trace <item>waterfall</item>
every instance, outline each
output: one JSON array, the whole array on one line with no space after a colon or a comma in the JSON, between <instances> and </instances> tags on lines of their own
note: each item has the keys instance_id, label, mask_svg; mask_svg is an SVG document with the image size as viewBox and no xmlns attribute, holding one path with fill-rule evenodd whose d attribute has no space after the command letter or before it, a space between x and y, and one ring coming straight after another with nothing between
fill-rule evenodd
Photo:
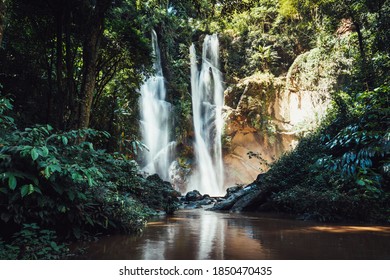
<instances>
[{"instance_id":1,"label":"waterfall","mask_svg":"<svg viewBox=\"0 0 390 280\"><path fill-rule=\"evenodd\" d=\"M198 67L195 48L193 43L190 48L191 64L191 82L192 100L193 118L195 134L195 140L194 147L196 162L196 167L190 180L189 189L198 189L202 194L219 195L224 193L223 186L223 172L222 151L221 138L223 123L221 112L223 104L223 95L222 74L219 68L219 43L217 35L207 35L204 40L202 54L202 61L200 69Z\"/></svg>"},{"instance_id":2,"label":"waterfall","mask_svg":"<svg viewBox=\"0 0 390 280\"><path fill-rule=\"evenodd\" d=\"M140 102L141 128L142 138L143 143L149 148L142 153L143 170L150 174L156 173L164 180L169 180L169 167L174 158L176 142L171 141L171 134L172 122L171 117L172 105L166 101L166 94L165 81L162 70L160 52L156 33L153 29L152 34L152 43L154 58L154 65L155 75L147 79L141 87L140 90L141 95Z\"/></svg>"}]
</instances>

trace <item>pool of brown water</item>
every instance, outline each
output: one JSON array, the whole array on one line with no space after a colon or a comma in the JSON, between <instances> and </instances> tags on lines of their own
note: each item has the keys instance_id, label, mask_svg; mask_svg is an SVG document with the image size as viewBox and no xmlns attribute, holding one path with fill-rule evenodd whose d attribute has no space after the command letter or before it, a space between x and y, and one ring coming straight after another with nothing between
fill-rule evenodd
<instances>
[{"instance_id":1,"label":"pool of brown water","mask_svg":"<svg viewBox=\"0 0 390 280\"><path fill-rule=\"evenodd\" d=\"M144 231L137 235L116 235L103 237L97 241L81 245L87 247L84 258L91 259L120 259L155 260L159 259L178 260L195 259L199 260L218 259L283 259L288 260L313 259L317 260L326 259L390 259L390 226L361 225L353 224L325 224L296 220L273 215L255 214L243 214L221 213L198 209L194 210L182 210L169 217L160 217L150 221Z\"/></svg>"}]
</instances>

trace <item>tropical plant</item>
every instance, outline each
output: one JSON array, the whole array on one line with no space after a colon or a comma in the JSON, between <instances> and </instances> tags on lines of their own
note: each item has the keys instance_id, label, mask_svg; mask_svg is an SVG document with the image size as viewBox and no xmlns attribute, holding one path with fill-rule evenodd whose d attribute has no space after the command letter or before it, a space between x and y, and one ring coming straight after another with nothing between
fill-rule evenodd
<instances>
[{"instance_id":1,"label":"tropical plant","mask_svg":"<svg viewBox=\"0 0 390 280\"><path fill-rule=\"evenodd\" d=\"M371 91L366 91L355 95L350 103L349 108L344 109L351 119L349 124L332 137L328 134L323 135L322 139L327 147L331 152L331 154L319 160L319 163L334 171L340 171L345 176L351 176L355 178L356 183L370 191L378 193L382 192L383 178L383 174L388 174L388 167L390 163L389 155L390 153L389 108L390 102L388 97L390 90L389 85L384 85Z\"/></svg>"},{"instance_id":2,"label":"tropical plant","mask_svg":"<svg viewBox=\"0 0 390 280\"><path fill-rule=\"evenodd\" d=\"M85 237L98 232L123 231L130 232L142 229L147 218L160 210L175 208L176 199L177 195L170 185L166 185L162 182L153 183L137 175L138 169L134 161L127 159L125 155L119 154L108 154L103 150L95 149L93 143L87 140L93 140L98 147L110 134L90 129L55 132L50 125L38 125L21 131L15 128L8 129L1 137L0 155L2 159L0 163L0 195L1 223L8 226L11 231L26 223L36 222L41 226L50 227L63 235L70 234L77 238ZM151 196L147 194L149 189L153 189L154 203L150 202Z\"/></svg>"},{"instance_id":3,"label":"tropical plant","mask_svg":"<svg viewBox=\"0 0 390 280\"><path fill-rule=\"evenodd\" d=\"M47 260L64 259L68 258L70 254L69 253L68 244L58 242L56 234L54 231L40 228L37 224L33 223L34 224L23 224L22 229L13 235L12 240L10 244L5 244L0 240L0 259L17 259L32 260L43 259Z\"/></svg>"}]
</instances>

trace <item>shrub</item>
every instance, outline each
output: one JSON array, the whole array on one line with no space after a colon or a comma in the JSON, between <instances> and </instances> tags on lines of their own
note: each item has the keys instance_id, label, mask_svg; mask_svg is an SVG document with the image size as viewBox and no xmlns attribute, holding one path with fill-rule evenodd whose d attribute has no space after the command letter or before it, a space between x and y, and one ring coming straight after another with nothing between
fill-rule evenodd
<instances>
[{"instance_id":1,"label":"shrub","mask_svg":"<svg viewBox=\"0 0 390 280\"><path fill-rule=\"evenodd\" d=\"M390 90L386 84L374 90L356 94L338 94L336 100L337 104L318 131L302 139L296 149L285 155L272 165L270 170L264 177L263 184L271 194L268 200L268 205L274 210L294 213L306 218L327 221L346 219L375 222L390 222L389 156L390 152L389 111L389 105L388 94Z\"/></svg>"},{"instance_id":2,"label":"shrub","mask_svg":"<svg viewBox=\"0 0 390 280\"><path fill-rule=\"evenodd\" d=\"M54 231L40 228L37 224L33 223L34 224L23 224L22 229L14 234L11 243L7 245L0 240L0 259L22 259L29 260L44 259L48 260L61 259L66 259L69 254L69 250L66 244L62 244L58 243L56 234Z\"/></svg>"},{"instance_id":3,"label":"shrub","mask_svg":"<svg viewBox=\"0 0 390 280\"><path fill-rule=\"evenodd\" d=\"M103 139L109 137L108 133L89 129L61 132L57 132L49 125L39 125L21 130L11 126L4 127L1 134L0 161L0 222L3 236L9 236L20 230L23 224L37 224L37 226L53 229L62 237L86 238L90 235L103 232L123 231L127 232L138 231L144 227L147 218L155 214L157 210L166 210L170 213L176 209L177 195L171 186L161 181L156 181L152 184L150 180L145 179L138 175L138 168L135 162L127 159L125 155L107 153L103 150L96 150L92 142L97 143Z\"/></svg>"}]
</instances>

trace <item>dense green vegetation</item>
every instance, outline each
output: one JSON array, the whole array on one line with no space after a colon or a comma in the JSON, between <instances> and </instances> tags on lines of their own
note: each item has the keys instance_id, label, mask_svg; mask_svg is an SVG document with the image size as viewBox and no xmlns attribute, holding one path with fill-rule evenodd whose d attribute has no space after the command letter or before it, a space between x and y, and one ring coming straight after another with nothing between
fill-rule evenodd
<instances>
[{"instance_id":1,"label":"dense green vegetation","mask_svg":"<svg viewBox=\"0 0 390 280\"><path fill-rule=\"evenodd\" d=\"M323 221L350 220L390 223L390 192L389 155L390 149L389 140L389 98L390 89L387 85L355 95L353 99L348 95L340 96L339 104L335 104L332 112L319 130L303 139L295 150L285 155L272 165L270 170L265 174L259 187L268 195L261 194L261 203L255 199L254 203L248 207L252 210L271 210L297 214L304 219L311 219Z\"/></svg>"},{"instance_id":2,"label":"dense green vegetation","mask_svg":"<svg viewBox=\"0 0 390 280\"><path fill-rule=\"evenodd\" d=\"M190 157L193 133L189 73L189 45L193 41L199 49L205 33L219 32L221 44L221 63L227 86L253 74L290 79L292 64L301 72L297 59L304 59L307 65L316 65L338 82L331 89L333 106L320 127L301 141L297 148L277 161L266 175L263 183L268 194L265 202L251 204L250 209L283 211L321 220L353 219L363 221L390 222L389 156L390 150L389 111L390 37L390 4L388 0L351 0L345 1L323 0L168 1L108 0L0 0L0 258L51 259L68 257L67 242L77 239L89 239L101 233L141 231L147 218L161 211L171 213L176 210L178 193L156 176L144 178L134 160L143 146L139 139L138 89L144 77L152 73L151 29L156 29L161 50L164 75L167 79L168 99L174 106L175 131L180 157ZM307 75L306 83L315 84L319 77Z\"/></svg>"},{"instance_id":3,"label":"dense green vegetation","mask_svg":"<svg viewBox=\"0 0 390 280\"><path fill-rule=\"evenodd\" d=\"M388 1L350 1L346 2L326 1L319 1L315 7L326 20L330 30L335 30L337 22L344 18L349 17L354 28L355 44L354 62L350 77L343 85L345 91L333 95L334 107L318 132L305 142L301 143L301 148L282 160L293 160L295 156L305 155L311 160L305 160L303 166L309 168L305 171L313 175L301 180L275 195L273 198L278 208L303 214L307 213L323 220L332 220L342 218L386 222L390 222L389 177L389 142L390 138L389 123L389 88L388 84L389 64L389 51L385 46L388 41L388 31L389 18L388 13L389 5ZM300 203L291 204L294 197L299 199ZM310 3L306 3L302 9L307 9ZM279 161L278 166L287 166ZM281 169L276 168L273 172Z\"/></svg>"},{"instance_id":4,"label":"dense green vegetation","mask_svg":"<svg viewBox=\"0 0 390 280\"><path fill-rule=\"evenodd\" d=\"M0 1L0 77L0 174L0 238L1 258L39 259L44 258L54 259L70 257L67 251L67 242L78 239L90 239L97 235L118 232L136 232L142 230L148 218L161 212L171 213L176 210L178 193L168 183L164 182L157 176L142 177L134 160L138 150L144 148L138 139L138 89L144 75L150 73L152 62L150 42L150 31L155 25L153 14L161 12L153 4L134 1L16 1Z\"/></svg>"},{"instance_id":5,"label":"dense green vegetation","mask_svg":"<svg viewBox=\"0 0 390 280\"><path fill-rule=\"evenodd\" d=\"M280 1L279 14L293 21L297 19L304 26L309 26L308 33L315 31L316 37L307 41L306 47L319 49L319 59L326 62L325 67L341 56L350 60L348 68L339 73L338 83L332 94L333 104L321 126L303 139L295 150L285 155L272 165L270 170L257 185L263 190L246 209L281 211L301 215L302 218L329 221L344 219L390 223L389 169L390 135L389 126L390 122L389 113L389 50L385 47L388 42L389 6L388 1ZM312 57L308 62L316 63L317 57ZM313 83L314 79L307 79Z\"/></svg>"},{"instance_id":6,"label":"dense green vegetation","mask_svg":"<svg viewBox=\"0 0 390 280\"><path fill-rule=\"evenodd\" d=\"M148 217L155 215L160 211L171 213L176 210L178 193L172 189L169 183L164 182L157 176L143 177L137 174L138 170L136 163L132 160L127 159L125 155L116 153L111 154L99 149L95 149L90 139L97 143L110 136L106 133L90 129L78 130L56 133L50 125L39 125L21 130L16 128L11 117L7 116L3 111L13 108L8 100L2 97L0 106L1 114L1 162L0 166L1 176L0 200L1 218L0 224L4 238L11 240L10 255L15 254L20 258L64 257L65 251L64 245L55 246L55 234L72 239L86 239L98 233L141 231ZM47 250L54 250L52 255L47 255L46 249L40 248L50 242ZM26 238L27 237L34 241L31 245ZM28 244L28 251L23 251Z\"/></svg>"}]
</instances>

